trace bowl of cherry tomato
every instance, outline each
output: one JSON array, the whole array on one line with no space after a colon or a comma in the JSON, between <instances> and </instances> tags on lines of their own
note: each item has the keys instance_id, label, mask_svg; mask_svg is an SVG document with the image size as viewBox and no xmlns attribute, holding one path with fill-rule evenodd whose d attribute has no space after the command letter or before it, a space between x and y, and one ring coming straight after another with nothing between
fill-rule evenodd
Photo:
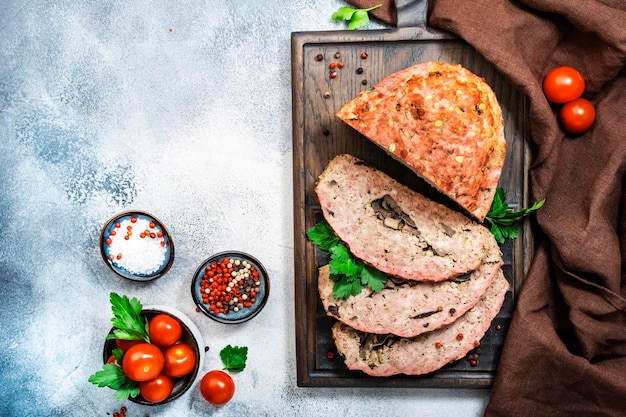
<instances>
[{"instance_id":1,"label":"bowl of cherry tomato","mask_svg":"<svg viewBox=\"0 0 626 417\"><path fill-rule=\"evenodd\" d=\"M195 382L204 359L204 346L200 331L186 315L174 308L163 306L151 306L141 309L141 315L146 319L150 341L140 340L107 339L104 346L103 359L105 364L115 364L135 388L139 390L136 396L127 398L133 402L145 405L154 405L170 402L182 396ZM108 333L113 334L115 327ZM116 361L116 355L121 359Z\"/></svg>"},{"instance_id":2,"label":"bowl of cherry tomato","mask_svg":"<svg viewBox=\"0 0 626 417\"><path fill-rule=\"evenodd\" d=\"M221 323L234 324L245 322L258 315L265 305L269 296L270 284L268 273L260 261L251 255L240 251L226 251L210 256L197 269L192 280L191 290L194 301L199 310L212 319Z\"/></svg>"}]
</instances>

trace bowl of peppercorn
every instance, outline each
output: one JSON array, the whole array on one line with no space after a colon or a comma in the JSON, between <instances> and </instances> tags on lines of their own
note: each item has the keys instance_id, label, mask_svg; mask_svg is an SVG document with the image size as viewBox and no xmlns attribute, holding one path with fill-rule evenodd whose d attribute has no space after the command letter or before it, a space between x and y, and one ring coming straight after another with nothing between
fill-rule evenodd
<instances>
[{"instance_id":1,"label":"bowl of peppercorn","mask_svg":"<svg viewBox=\"0 0 626 417\"><path fill-rule=\"evenodd\" d=\"M101 230L100 239L100 250L103 259L113 272L124 278L136 281L149 281L161 277L169 270L174 260L174 245L169 232L162 222L154 216L146 212L140 211L127 211L118 214L109 219Z\"/></svg>"},{"instance_id":2,"label":"bowl of peppercorn","mask_svg":"<svg viewBox=\"0 0 626 417\"><path fill-rule=\"evenodd\" d=\"M212 319L220 323L233 324L243 323L253 318L262 310L266 303L270 292L270 281L266 270L259 260L247 253L236 251L228 251L212 255L199 266L193 277L191 290L194 301L199 310Z\"/></svg>"}]
</instances>

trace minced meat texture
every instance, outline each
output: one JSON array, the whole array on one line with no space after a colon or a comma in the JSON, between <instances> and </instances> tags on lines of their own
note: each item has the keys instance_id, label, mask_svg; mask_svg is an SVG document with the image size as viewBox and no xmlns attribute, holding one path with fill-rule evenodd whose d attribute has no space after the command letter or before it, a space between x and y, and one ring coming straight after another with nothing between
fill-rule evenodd
<instances>
[{"instance_id":1,"label":"minced meat texture","mask_svg":"<svg viewBox=\"0 0 626 417\"><path fill-rule=\"evenodd\" d=\"M373 88L362 92L343 106L337 114L339 118L378 145L388 153L456 202L479 221L483 221L492 203L505 159L506 149L502 112L494 92L484 80L461 66L440 62L428 62L410 67L390 75Z\"/></svg>"},{"instance_id":2,"label":"minced meat texture","mask_svg":"<svg viewBox=\"0 0 626 417\"><path fill-rule=\"evenodd\" d=\"M316 191L324 217L339 238L347 245L354 256L382 272L405 279L421 281L442 281L468 273L478 268L494 243L494 237L487 228L463 215L429 199L394 180L383 172L365 164L354 156L343 154L336 157L328 164L318 181ZM381 199L389 201L404 218L404 228L382 219L377 204Z\"/></svg>"},{"instance_id":3,"label":"minced meat texture","mask_svg":"<svg viewBox=\"0 0 626 417\"><path fill-rule=\"evenodd\" d=\"M333 298L334 281L330 280L330 272L327 264L319 269L318 287L322 303L328 315L334 317L355 329L370 333L387 334L389 333L404 337L413 337L423 333L435 330L452 322L460 317L477 303L481 295L489 288L503 263L498 245L494 240L490 250L480 267L463 278L436 282L418 282L389 278L385 287L379 293L367 288L357 295L342 299Z\"/></svg>"},{"instance_id":4,"label":"minced meat texture","mask_svg":"<svg viewBox=\"0 0 626 417\"><path fill-rule=\"evenodd\" d=\"M352 370L359 370L371 376L390 376L398 374L415 375L427 374L437 370L449 363L464 357L477 346L502 306L509 284L501 270L492 284L482 296L476 305L452 323L440 329L411 338L403 338L395 336L371 334L358 331L338 321L331 329L338 353L342 356L347 367Z\"/></svg>"}]
</instances>

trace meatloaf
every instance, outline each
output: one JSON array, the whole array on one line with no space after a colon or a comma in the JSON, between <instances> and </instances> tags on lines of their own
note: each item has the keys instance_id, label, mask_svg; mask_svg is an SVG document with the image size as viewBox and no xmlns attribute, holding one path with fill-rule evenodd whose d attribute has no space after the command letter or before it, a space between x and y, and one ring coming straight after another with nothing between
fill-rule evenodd
<instances>
[{"instance_id":1,"label":"meatloaf","mask_svg":"<svg viewBox=\"0 0 626 417\"><path fill-rule=\"evenodd\" d=\"M378 293L366 287L360 294L343 299L333 297L334 282L330 279L328 264L319 269L318 286L321 300L328 315L334 317L355 329L370 333L384 334L389 333L405 337L413 337L426 332L435 330L454 321L476 304L480 297L491 284L503 263L500 250L494 241L487 256L478 269L459 279L436 282L420 282L396 279L388 279L385 288Z\"/></svg>"},{"instance_id":2,"label":"meatloaf","mask_svg":"<svg viewBox=\"0 0 626 417\"><path fill-rule=\"evenodd\" d=\"M398 374L417 375L431 373L456 360L460 359L477 346L502 306L509 284L500 269L492 284L480 298L477 304L454 322L440 329L412 338L403 338L391 335L380 335L361 332L352 328L341 322L337 322L331 330L338 351L344 359L346 366L352 370L360 370L371 376L390 376Z\"/></svg>"},{"instance_id":3,"label":"meatloaf","mask_svg":"<svg viewBox=\"0 0 626 417\"><path fill-rule=\"evenodd\" d=\"M506 149L502 112L495 94L485 80L459 65L455 65L442 62L430 62L412 66L390 75L373 88L360 93L337 112L339 118L375 143L396 159L403 163L439 190L447 195L478 220L483 221L492 203L505 159Z\"/></svg>"},{"instance_id":4,"label":"meatloaf","mask_svg":"<svg viewBox=\"0 0 626 417\"><path fill-rule=\"evenodd\" d=\"M494 237L487 228L460 213L433 201L401 184L384 173L366 164L354 156L343 154L335 157L327 166L321 175L315 188L324 217L336 234L349 248L352 254L367 264L387 274L406 279L422 281L442 281L468 273L478 268L494 242Z\"/></svg>"}]
</instances>

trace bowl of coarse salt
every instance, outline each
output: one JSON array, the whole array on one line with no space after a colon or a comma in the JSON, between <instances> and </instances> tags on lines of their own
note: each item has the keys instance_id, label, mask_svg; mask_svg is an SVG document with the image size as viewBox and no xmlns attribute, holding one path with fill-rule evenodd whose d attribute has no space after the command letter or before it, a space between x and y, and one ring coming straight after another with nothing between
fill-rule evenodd
<instances>
[{"instance_id":1,"label":"bowl of coarse salt","mask_svg":"<svg viewBox=\"0 0 626 417\"><path fill-rule=\"evenodd\" d=\"M100 244L101 254L106 264L117 274L128 279L138 281L149 281L160 277L170 269L174 259L174 244L168 231L161 221L151 214L141 211L128 211L117 214L107 221L102 229L100 237Z\"/></svg>"}]
</instances>

